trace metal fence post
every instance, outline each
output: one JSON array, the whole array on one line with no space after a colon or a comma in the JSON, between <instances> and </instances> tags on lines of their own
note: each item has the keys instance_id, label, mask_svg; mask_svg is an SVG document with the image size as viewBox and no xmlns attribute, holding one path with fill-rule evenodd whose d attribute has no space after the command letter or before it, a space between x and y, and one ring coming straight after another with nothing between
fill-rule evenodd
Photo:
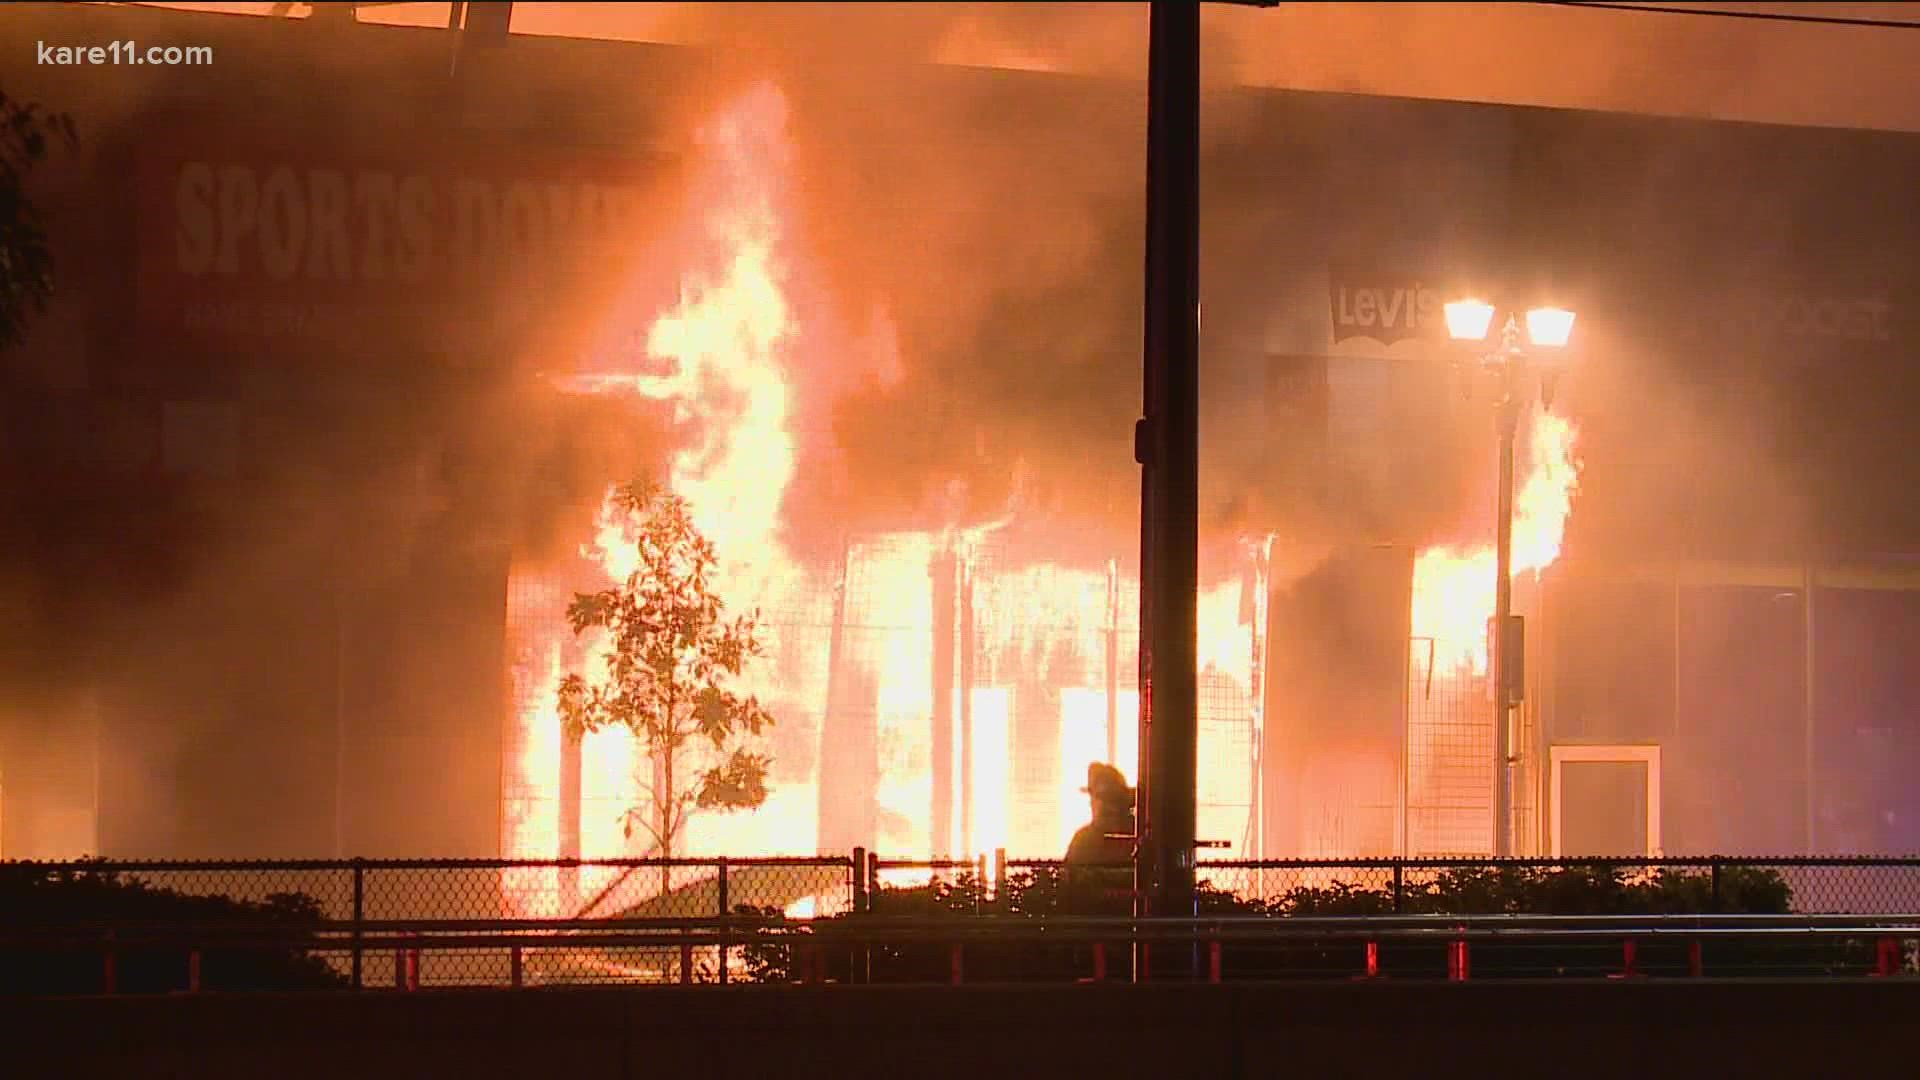
<instances>
[{"instance_id":1,"label":"metal fence post","mask_svg":"<svg viewBox=\"0 0 1920 1080\"><path fill-rule=\"evenodd\" d=\"M851 869L853 890L852 915L857 917L870 911L872 902L869 864L873 856L862 846L856 846L853 850ZM856 937L849 958L850 965L849 982L860 983L869 982L870 968L870 955L865 941Z\"/></svg>"},{"instance_id":2,"label":"metal fence post","mask_svg":"<svg viewBox=\"0 0 1920 1080\"><path fill-rule=\"evenodd\" d=\"M1711 893L1712 906L1717 910L1720 906L1721 898L1721 876L1722 860L1716 857L1711 860L1710 867Z\"/></svg>"},{"instance_id":3,"label":"metal fence post","mask_svg":"<svg viewBox=\"0 0 1920 1080\"><path fill-rule=\"evenodd\" d=\"M352 886L352 906L351 917L352 923L351 984L355 991L363 988L363 952L361 944L363 933L362 925L364 918L364 860L355 858L351 867Z\"/></svg>"},{"instance_id":4,"label":"metal fence post","mask_svg":"<svg viewBox=\"0 0 1920 1080\"><path fill-rule=\"evenodd\" d=\"M880 860L877 852L868 851L866 865L861 869L867 880L866 892L868 914L873 911L880 888L879 876ZM862 941L862 969L861 980L865 983L872 983L872 950L870 941Z\"/></svg>"},{"instance_id":5,"label":"metal fence post","mask_svg":"<svg viewBox=\"0 0 1920 1080\"><path fill-rule=\"evenodd\" d=\"M1392 903L1394 914L1402 914L1404 887L1404 860L1396 859L1393 864Z\"/></svg>"},{"instance_id":6,"label":"metal fence post","mask_svg":"<svg viewBox=\"0 0 1920 1080\"><path fill-rule=\"evenodd\" d=\"M1006 883L1007 861L1006 849L998 846L995 850L995 861L994 884L996 897L1005 887Z\"/></svg>"},{"instance_id":7,"label":"metal fence post","mask_svg":"<svg viewBox=\"0 0 1920 1080\"><path fill-rule=\"evenodd\" d=\"M720 924L720 942L718 952L718 982L723 985L729 982L729 960L730 950L728 942L731 924L731 912L729 894L729 872L728 859L723 856L717 859L717 880L716 885Z\"/></svg>"}]
</instances>

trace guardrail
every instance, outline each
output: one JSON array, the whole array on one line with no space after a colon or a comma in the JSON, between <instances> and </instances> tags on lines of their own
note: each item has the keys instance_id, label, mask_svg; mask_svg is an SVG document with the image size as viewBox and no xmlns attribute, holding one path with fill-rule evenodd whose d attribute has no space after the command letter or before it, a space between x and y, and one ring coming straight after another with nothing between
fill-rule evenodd
<instances>
[{"instance_id":1,"label":"guardrail","mask_svg":"<svg viewBox=\"0 0 1920 1080\"><path fill-rule=\"evenodd\" d=\"M393 954L393 988L411 992L429 984L512 987L583 981L723 985L738 980L809 984L840 982L1099 981L1188 951L1194 978L1213 983L1268 978L1372 979L1573 978L1826 976L1890 977L1912 970L1920 943L1920 914L1897 916L1418 916L1170 919L1075 917L894 918L879 916L810 920L740 918L565 920L400 920L237 931L231 924L72 924L56 927L13 925L0 931L0 949L14 956L39 952L97 956L99 993L121 993L121 966L128 957L164 955L178 965L181 990L199 992L208 959L251 953ZM424 964L476 955L494 959L487 972L468 967L467 978L428 980ZM542 960L558 956L570 961L561 971L601 973L598 979L541 979ZM1009 980L1005 960L1022 954L1044 961ZM767 960L758 969L725 961L756 950ZM717 967L702 968L703 955L724 958ZM971 963L991 956L984 978Z\"/></svg>"}]
</instances>

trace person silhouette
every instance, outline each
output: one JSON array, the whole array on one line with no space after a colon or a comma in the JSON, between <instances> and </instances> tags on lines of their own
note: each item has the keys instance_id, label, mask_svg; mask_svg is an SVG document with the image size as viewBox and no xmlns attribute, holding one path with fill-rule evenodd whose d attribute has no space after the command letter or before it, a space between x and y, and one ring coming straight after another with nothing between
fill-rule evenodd
<instances>
[{"instance_id":1,"label":"person silhouette","mask_svg":"<svg viewBox=\"0 0 1920 1080\"><path fill-rule=\"evenodd\" d=\"M1085 790L1090 799L1091 821L1076 831L1069 844L1065 862L1064 888L1067 914L1083 916L1124 917L1133 915L1133 865L1135 841L1135 794L1119 770L1110 765L1096 762L1089 765ZM1094 981L1114 975L1126 979L1131 971L1131 950L1126 942L1116 941L1092 946Z\"/></svg>"},{"instance_id":2,"label":"person silhouette","mask_svg":"<svg viewBox=\"0 0 1920 1080\"><path fill-rule=\"evenodd\" d=\"M1110 764L1089 763L1086 788L1081 789L1089 795L1092 821L1075 832L1070 842L1065 861L1069 865L1115 867L1132 863L1135 825L1134 814L1134 793L1119 770Z\"/></svg>"}]
</instances>

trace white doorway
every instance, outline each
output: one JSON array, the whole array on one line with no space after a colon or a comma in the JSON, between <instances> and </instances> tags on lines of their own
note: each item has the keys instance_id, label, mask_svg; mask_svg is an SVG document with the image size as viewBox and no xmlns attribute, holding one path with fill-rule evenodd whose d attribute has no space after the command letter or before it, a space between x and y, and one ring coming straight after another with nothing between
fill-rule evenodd
<instances>
[{"instance_id":1,"label":"white doorway","mask_svg":"<svg viewBox=\"0 0 1920 1080\"><path fill-rule=\"evenodd\" d=\"M1578 856L1659 856L1661 852L1661 748L1656 745L1561 745L1550 748L1550 854L1555 857Z\"/></svg>"}]
</instances>

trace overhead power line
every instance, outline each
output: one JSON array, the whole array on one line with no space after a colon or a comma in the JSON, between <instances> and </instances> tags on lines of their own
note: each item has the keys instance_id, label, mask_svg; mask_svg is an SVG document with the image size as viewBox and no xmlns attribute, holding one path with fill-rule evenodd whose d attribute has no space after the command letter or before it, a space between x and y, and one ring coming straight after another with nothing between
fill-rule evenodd
<instances>
[{"instance_id":1,"label":"overhead power line","mask_svg":"<svg viewBox=\"0 0 1920 1080\"><path fill-rule=\"evenodd\" d=\"M1909 22L1896 20L1754 11L1740 9L1691 7L1626 3L1591 2L1587 0L1533 0L1541 5L1656 14L1700 16L1789 23L1916 30L1920 28L1920 22Z\"/></svg>"}]
</instances>

